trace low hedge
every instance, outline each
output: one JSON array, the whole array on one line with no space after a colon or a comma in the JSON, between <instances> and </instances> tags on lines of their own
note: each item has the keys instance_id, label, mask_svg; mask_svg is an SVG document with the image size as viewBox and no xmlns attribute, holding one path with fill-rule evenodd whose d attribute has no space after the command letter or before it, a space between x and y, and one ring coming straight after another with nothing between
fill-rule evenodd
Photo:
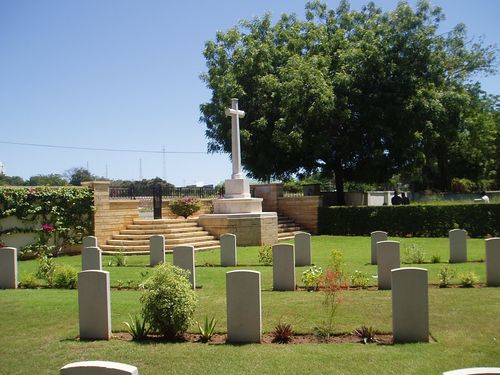
<instances>
[{"instance_id":1,"label":"low hedge","mask_svg":"<svg viewBox=\"0 0 500 375\"><path fill-rule=\"evenodd\" d=\"M451 229L465 229L471 237L500 236L500 204L458 204L456 205L419 205L397 206L326 207L319 209L318 225L320 234L337 235L369 235L371 231L380 230L385 231L394 236L446 237Z\"/></svg>"}]
</instances>

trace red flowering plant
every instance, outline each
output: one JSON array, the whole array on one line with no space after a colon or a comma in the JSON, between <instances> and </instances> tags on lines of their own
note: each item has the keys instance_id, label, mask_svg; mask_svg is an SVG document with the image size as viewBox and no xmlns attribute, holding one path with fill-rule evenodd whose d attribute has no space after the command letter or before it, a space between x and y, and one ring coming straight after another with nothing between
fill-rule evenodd
<instances>
[{"instance_id":1,"label":"red flowering plant","mask_svg":"<svg viewBox=\"0 0 500 375\"><path fill-rule=\"evenodd\" d=\"M195 198L191 198L187 197L188 198L183 198L172 201L169 203L169 207L172 213L178 216L182 216L186 219L192 215L196 212L200 210L201 206L199 200Z\"/></svg>"}]
</instances>

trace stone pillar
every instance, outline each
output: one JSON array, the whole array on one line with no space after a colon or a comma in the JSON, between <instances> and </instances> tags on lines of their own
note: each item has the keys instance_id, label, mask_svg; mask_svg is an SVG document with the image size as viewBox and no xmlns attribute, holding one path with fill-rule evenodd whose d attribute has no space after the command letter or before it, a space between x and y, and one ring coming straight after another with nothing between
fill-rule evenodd
<instances>
[{"instance_id":1,"label":"stone pillar","mask_svg":"<svg viewBox=\"0 0 500 375\"><path fill-rule=\"evenodd\" d=\"M294 291L296 287L295 268L295 255L294 246L290 244L277 244L272 246L273 262L273 290L278 291Z\"/></svg>"},{"instance_id":2,"label":"stone pillar","mask_svg":"<svg viewBox=\"0 0 500 375\"><path fill-rule=\"evenodd\" d=\"M17 249L13 247L4 247L0 249L0 289L16 289L18 284L17 254Z\"/></svg>"},{"instance_id":3,"label":"stone pillar","mask_svg":"<svg viewBox=\"0 0 500 375\"><path fill-rule=\"evenodd\" d=\"M371 264L376 266L377 262L377 242L383 241L387 241L388 235L387 237L387 232L381 231L373 231L375 232L371 232Z\"/></svg>"},{"instance_id":4,"label":"stone pillar","mask_svg":"<svg viewBox=\"0 0 500 375\"><path fill-rule=\"evenodd\" d=\"M227 233L221 236L220 241L221 246L220 255L221 266L228 267L235 267L237 264L237 256L236 239L236 235Z\"/></svg>"},{"instance_id":5,"label":"stone pillar","mask_svg":"<svg viewBox=\"0 0 500 375\"><path fill-rule=\"evenodd\" d=\"M261 291L261 276L260 272L248 270L237 270L226 273L227 322L227 339L229 342L248 343L254 342L258 343L261 341L262 333Z\"/></svg>"},{"instance_id":6,"label":"stone pillar","mask_svg":"<svg viewBox=\"0 0 500 375\"><path fill-rule=\"evenodd\" d=\"M312 264L311 247L311 236L309 233L301 232L294 235L295 257L295 266L309 266Z\"/></svg>"},{"instance_id":7,"label":"stone pillar","mask_svg":"<svg viewBox=\"0 0 500 375\"><path fill-rule=\"evenodd\" d=\"M97 270L89 270L78 273L78 293L79 315L80 339L98 339L109 340L111 336L111 316L110 293L110 283L109 272Z\"/></svg>"},{"instance_id":8,"label":"stone pillar","mask_svg":"<svg viewBox=\"0 0 500 375\"><path fill-rule=\"evenodd\" d=\"M150 256L150 266L152 267L165 262L165 239L163 235L152 235L149 240Z\"/></svg>"},{"instance_id":9,"label":"stone pillar","mask_svg":"<svg viewBox=\"0 0 500 375\"><path fill-rule=\"evenodd\" d=\"M391 270L392 288L392 314L393 336L395 342L429 342L429 320L428 297L428 272L424 268L408 268L399 268Z\"/></svg>"},{"instance_id":10,"label":"stone pillar","mask_svg":"<svg viewBox=\"0 0 500 375\"><path fill-rule=\"evenodd\" d=\"M102 270L102 251L97 247L84 247L82 251L82 271L93 270Z\"/></svg>"},{"instance_id":11,"label":"stone pillar","mask_svg":"<svg viewBox=\"0 0 500 375\"><path fill-rule=\"evenodd\" d=\"M250 188L253 191L252 196L263 199L262 204L262 210L265 212L278 212L278 198L283 196L283 183L274 183L272 184L259 184L251 185Z\"/></svg>"},{"instance_id":12,"label":"stone pillar","mask_svg":"<svg viewBox=\"0 0 500 375\"><path fill-rule=\"evenodd\" d=\"M458 263L467 262L467 231L460 229L454 229L449 231L450 256L450 263Z\"/></svg>"},{"instance_id":13,"label":"stone pillar","mask_svg":"<svg viewBox=\"0 0 500 375\"><path fill-rule=\"evenodd\" d=\"M486 282L488 286L500 286L500 237L485 239L486 254L485 258L486 266Z\"/></svg>"},{"instance_id":14,"label":"stone pillar","mask_svg":"<svg viewBox=\"0 0 500 375\"><path fill-rule=\"evenodd\" d=\"M97 238L94 236L87 236L83 238L82 243L82 250L83 248L92 247L98 247L98 245Z\"/></svg>"},{"instance_id":15,"label":"stone pillar","mask_svg":"<svg viewBox=\"0 0 500 375\"><path fill-rule=\"evenodd\" d=\"M139 375L137 367L126 364L114 362L106 361L83 361L68 364L60 369L60 375Z\"/></svg>"},{"instance_id":16,"label":"stone pillar","mask_svg":"<svg viewBox=\"0 0 500 375\"><path fill-rule=\"evenodd\" d=\"M189 280L194 290L196 287L195 267L195 263L194 246L178 246L173 249L173 265L190 272Z\"/></svg>"},{"instance_id":17,"label":"stone pillar","mask_svg":"<svg viewBox=\"0 0 500 375\"><path fill-rule=\"evenodd\" d=\"M379 289L391 289L391 270L395 269L400 267L400 243L396 241L380 241L377 242L378 286Z\"/></svg>"}]
</instances>

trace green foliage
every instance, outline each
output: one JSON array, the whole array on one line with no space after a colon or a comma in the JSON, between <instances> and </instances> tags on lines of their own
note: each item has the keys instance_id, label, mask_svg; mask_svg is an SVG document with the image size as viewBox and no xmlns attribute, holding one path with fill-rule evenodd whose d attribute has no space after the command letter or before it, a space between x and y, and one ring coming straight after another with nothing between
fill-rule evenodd
<instances>
[{"instance_id":1,"label":"green foliage","mask_svg":"<svg viewBox=\"0 0 500 375\"><path fill-rule=\"evenodd\" d=\"M270 245L262 245L259 250L258 253L258 260L259 264L266 265L272 265L273 261L272 250L272 246Z\"/></svg>"},{"instance_id":2,"label":"green foliage","mask_svg":"<svg viewBox=\"0 0 500 375\"><path fill-rule=\"evenodd\" d=\"M22 227L0 228L0 243L3 235L22 232L27 233L33 233L37 234L37 240L20 251L22 257L29 257L48 252L56 254L62 246L80 243L83 237L91 233L92 227L93 192L87 188L62 187L58 188L43 187L27 188L20 188L0 187L0 218L14 216L24 222L32 224L26 228Z\"/></svg>"},{"instance_id":3,"label":"green foliage","mask_svg":"<svg viewBox=\"0 0 500 375\"><path fill-rule=\"evenodd\" d=\"M319 290L319 286L321 278L323 271L321 267L317 266L312 266L307 269L308 270L303 271L301 279L303 283L307 290L311 291L315 291Z\"/></svg>"},{"instance_id":4,"label":"green foliage","mask_svg":"<svg viewBox=\"0 0 500 375\"><path fill-rule=\"evenodd\" d=\"M52 277L52 282L51 286L58 288L71 289L75 289L77 285L77 271L74 267L67 265L57 265L54 270Z\"/></svg>"},{"instance_id":5,"label":"green foliage","mask_svg":"<svg viewBox=\"0 0 500 375\"><path fill-rule=\"evenodd\" d=\"M123 267L127 265L127 263L125 253L124 255L122 251L117 252L119 253L113 255L113 257L108 263L109 266Z\"/></svg>"},{"instance_id":6,"label":"green foliage","mask_svg":"<svg viewBox=\"0 0 500 375\"><path fill-rule=\"evenodd\" d=\"M363 340L363 343L366 344L373 343L377 342L375 335L376 331L375 330L372 326L366 326L364 325L354 330L353 333Z\"/></svg>"},{"instance_id":7,"label":"green foliage","mask_svg":"<svg viewBox=\"0 0 500 375\"><path fill-rule=\"evenodd\" d=\"M177 200L172 201L169 203L169 207L172 213L178 216L182 216L186 219L190 216L201 209L201 205L198 199L194 198L182 198Z\"/></svg>"},{"instance_id":8,"label":"green foliage","mask_svg":"<svg viewBox=\"0 0 500 375\"><path fill-rule=\"evenodd\" d=\"M49 286L53 286L53 278L56 266L53 258L49 257L49 256L44 254L44 255L39 256L38 261L38 266L36 276L37 277L46 281Z\"/></svg>"},{"instance_id":9,"label":"green foliage","mask_svg":"<svg viewBox=\"0 0 500 375\"><path fill-rule=\"evenodd\" d=\"M133 317L129 313L129 321L122 322L126 325L128 333L132 336L132 341L141 341L147 338L147 336L149 333L149 327L147 327L146 320L137 315Z\"/></svg>"},{"instance_id":10,"label":"green foliage","mask_svg":"<svg viewBox=\"0 0 500 375\"><path fill-rule=\"evenodd\" d=\"M472 181L468 179L464 178L453 178L451 182L451 190L456 193L467 193L472 192L477 190L477 185Z\"/></svg>"},{"instance_id":11,"label":"green foliage","mask_svg":"<svg viewBox=\"0 0 500 375\"><path fill-rule=\"evenodd\" d=\"M367 274L363 272L357 270L356 269L350 277L350 286L352 287L366 289L368 286L370 280Z\"/></svg>"},{"instance_id":12,"label":"green foliage","mask_svg":"<svg viewBox=\"0 0 500 375\"><path fill-rule=\"evenodd\" d=\"M335 271L328 269L322 275L320 283L320 287L324 294L324 299L322 305L324 309L324 317L322 321L314 327L314 330L317 335L325 337L329 337L334 333L335 317L338 307L343 301L342 292L347 286L345 285L343 280L344 276L341 272Z\"/></svg>"},{"instance_id":13,"label":"green foliage","mask_svg":"<svg viewBox=\"0 0 500 375\"><path fill-rule=\"evenodd\" d=\"M25 273L21 274L19 283L19 287L21 288L25 288L29 289L31 288L35 288L39 286L39 283L36 275L30 272L29 273Z\"/></svg>"},{"instance_id":14,"label":"green foliage","mask_svg":"<svg viewBox=\"0 0 500 375\"><path fill-rule=\"evenodd\" d=\"M431 254L430 261L432 263L440 263L441 261L441 256L436 254L432 255Z\"/></svg>"},{"instance_id":15,"label":"green foliage","mask_svg":"<svg viewBox=\"0 0 500 375\"><path fill-rule=\"evenodd\" d=\"M189 273L179 268L167 263L163 263L153 269L151 276L144 282L145 291L140 299L142 304L142 315L144 319L151 327L151 331L162 335L171 339L182 335L189 328L197 302L197 298L188 279Z\"/></svg>"},{"instance_id":16,"label":"green foliage","mask_svg":"<svg viewBox=\"0 0 500 375\"><path fill-rule=\"evenodd\" d=\"M457 226L466 230L471 237L500 236L500 204L491 203L489 204L466 204L432 205L384 206L335 207L319 208L319 232L323 234L346 235L366 235L376 230L385 230L390 236L435 237L447 237L450 230Z\"/></svg>"},{"instance_id":17,"label":"green foliage","mask_svg":"<svg viewBox=\"0 0 500 375\"><path fill-rule=\"evenodd\" d=\"M272 343L286 344L288 343L292 340L294 333L294 331L292 325L287 323L279 322L275 327L272 333L271 334L273 337Z\"/></svg>"},{"instance_id":18,"label":"green foliage","mask_svg":"<svg viewBox=\"0 0 500 375\"><path fill-rule=\"evenodd\" d=\"M57 174L49 174L47 175L41 175L31 176L27 182L27 185L32 186L64 186L68 185L68 183L61 175Z\"/></svg>"},{"instance_id":19,"label":"green foliage","mask_svg":"<svg viewBox=\"0 0 500 375\"><path fill-rule=\"evenodd\" d=\"M442 266L439 271L438 275L439 281L439 286L440 288L444 288L448 287L451 281L455 276L455 271L453 270L448 266Z\"/></svg>"},{"instance_id":20,"label":"green foliage","mask_svg":"<svg viewBox=\"0 0 500 375\"><path fill-rule=\"evenodd\" d=\"M461 273L458 275L460 282L460 284L464 287L472 287L476 284L477 284L479 280L477 276L474 272L470 271L468 272Z\"/></svg>"},{"instance_id":21,"label":"green foliage","mask_svg":"<svg viewBox=\"0 0 500 375\"><path fill-rule=\"evenodd\" d=\"M92 175L87 169L83 168L79 167L81 168L73 168L65 172L69 180L70 185L77 186L81 186L81 182L92 181L96 180L96 176Z\"/></svg>"},{"instance_id":22,"label":"green foliage","mask_svg":"<svg viewBox=\"0 0 500 375\"><path fill-rule=\"evenodd\" d=\"M200 341L205 343L210 341L215 332L217 321L214 316L209 320L208 316L205 316L204 323L202 326L197 320L197 324L200 335Z\"/></svg>"},{"instance_id":23,"label":"green foliage","mask_svg":"<svg viewBox=\"0 0 500 375\"><path fill-rule=\"evenodd\" d=\"M420 264L425 263L425 253L419 245L413 243L411 244L405 245L403 251L403 258L402 262L406 264Z\"/></svg>"}]
</instances>

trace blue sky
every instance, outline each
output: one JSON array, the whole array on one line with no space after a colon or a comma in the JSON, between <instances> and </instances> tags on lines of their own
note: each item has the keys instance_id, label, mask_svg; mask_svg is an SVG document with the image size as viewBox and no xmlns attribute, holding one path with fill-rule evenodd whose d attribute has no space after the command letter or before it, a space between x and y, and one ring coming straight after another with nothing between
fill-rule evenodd
<instances>
[{"instance_id":1,"label":"blue sky","mask_svg":"<svg viewBox=\"0 0 500 375\"><path fill-rule=\"evenodd\" d=\"M269 10L276 17L283 13L296 13L302 17L305 1L265 0L221 1L109 0L0 0L0 141L9 142L112 149L152 150L161 153L112 152L36 147L0 143L0 161L5 164L7 174L27 177L38 174L61 173L73 167L88 167L93 174L116 179L138 179L142 171L142 178L163 177L178 186L197 183L216 184L231 176L231 166L228 154L206 154L205 127L199 121L199 105L210 99L210 92L198 76L206 69L202 53L205 41L214 39L216 31L229 29L240 20L262 15ZM436 0L431 3L442 7L448 19L441 25L445 32L461 21L467 25L469 36L484 37L485 43L500 46L500 29L498 21L500 0ZM487 92L500 95L500 76L478 77ZM393 9L398 1L387 0L376 2L386 10ZM367 1L350 1L356 10ZM328 7L335 7L339 1L327 1ZM167 153L180 151L196 152L192 154ZM162 147L167 151L163 163Z\"/></svg>"}]
</instances>

